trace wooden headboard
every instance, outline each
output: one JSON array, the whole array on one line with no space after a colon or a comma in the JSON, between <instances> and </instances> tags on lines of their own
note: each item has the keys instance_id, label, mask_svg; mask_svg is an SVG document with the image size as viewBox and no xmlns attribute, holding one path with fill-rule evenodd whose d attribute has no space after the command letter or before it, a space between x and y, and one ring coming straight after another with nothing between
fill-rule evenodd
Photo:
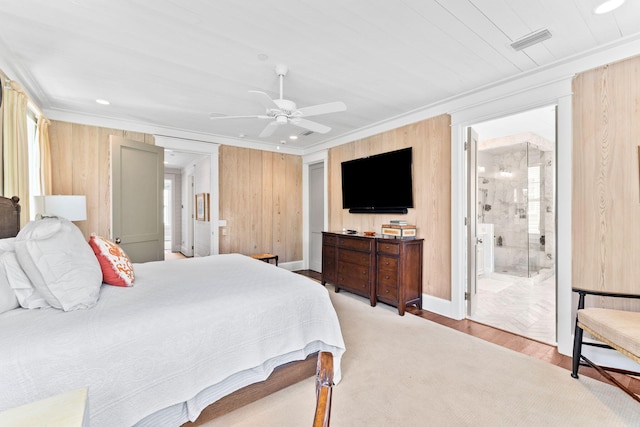
<instances>
[{"instance_id":1,"label":"wooden headboard","mask_svg":"<svg viewBox=\"0 0 640 427\"><path fill-rule=\"evenodd\" d=\"M20 229L20 216L21 208L19 204L19 198L15 196L9 198L1 197L0 195L0 238L16 237Z\"/></svg>"}]
</instances>

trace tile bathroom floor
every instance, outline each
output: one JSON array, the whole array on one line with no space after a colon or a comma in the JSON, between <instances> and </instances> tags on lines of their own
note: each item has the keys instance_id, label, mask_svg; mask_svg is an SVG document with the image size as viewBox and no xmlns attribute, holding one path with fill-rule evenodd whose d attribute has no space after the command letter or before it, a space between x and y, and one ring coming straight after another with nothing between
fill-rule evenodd
<instances>
[{"instance_id":1,"label":"tile bathroom floor","mask_svg":"<svg viewBox=\"0 0 640 427\"><path fill-rule=\"evenodd\" d=\"M476 322L485 324L552 345L556 345L556 294L555 275L550 271L542 270L539 274L531 278L522 277L501 273L492 273L484 274L478 277L478 296L476 312L470 319Z\"/></svg>"}]
</instances>

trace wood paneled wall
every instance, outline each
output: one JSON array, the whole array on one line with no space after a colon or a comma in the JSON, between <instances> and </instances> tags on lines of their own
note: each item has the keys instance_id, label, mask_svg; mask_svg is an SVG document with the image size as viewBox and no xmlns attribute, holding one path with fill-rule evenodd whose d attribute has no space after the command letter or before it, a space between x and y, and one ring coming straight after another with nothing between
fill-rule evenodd
<instances>
[{"instance_id":1,"label":"wood paneled wall","mask_svg":"<svg viewBox=\"0 0 640 427\"><path fill-rule=\"evenodd\" d=\"M56 121L52 121L49 130L50 134L52 165L52 194L69 195L85 195L87 206L87 220L74 223L80 228L87 239L92 232L105 236L111 236L111 208L109 135L115 135L133 140L154 144L154 139L152 135L141 133Z\"/></svg>"},{"instance_id":2,"label":"wood paneled wall","mask_svg":"<svg viewBox=\"0 0 640 427\"><path fill-rule=\"evenodd\" d=\"M220 253L242 253L246 254L267 252L277 254L280 262L297 261L302 259L302 158L298 156L230 146L221 146L219 154L220 186L219 215L221 220L227 220L227 227L220 227Z\"/></svg>"},{"instance_id":3,"label":"wood paneled wall","mask_svg":"<svg viewBox=\"0 0 640 427\"><path fill-rule=\"evenodd\" d=\"M402 219L417 226L418 237L425 239L424 252L423 289L426 294L445 299L451 300L451 146L450 115L442 115L436 117L336 147L329 150L329 227L331 231L338 231L344 228L361 231L371 231L380 232L382 224L392 219ZM342 209L341 174L341 162L389 151L400 149L406 147L413 147L414 208L405 215L375 214L350 214L347 209ZM393 173L392 169L380 173Z\"/></svg>"},{"instance_id":4,"label":"wood paneled wall","mask_svg":"<svg viewBox=\"0 0 640 427\"><path fill-rule=\"evenodd\" d=\"M573 81L573 132L572 267L573 286L589 289L640 293L640 189L639 157L640 135L640 56L631 59L605 66L579 74Z\"/></svg>"}]
</instances>

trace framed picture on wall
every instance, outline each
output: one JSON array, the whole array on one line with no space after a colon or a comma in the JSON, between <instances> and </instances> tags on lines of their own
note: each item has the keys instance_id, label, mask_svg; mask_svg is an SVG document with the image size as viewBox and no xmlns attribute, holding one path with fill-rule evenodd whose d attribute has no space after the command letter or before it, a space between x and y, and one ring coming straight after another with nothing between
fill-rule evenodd
<instances>
[{"instance_id":1,"label":"framed picture on wall","mask_svg":"<svg viewBox=\"0 0 640 427\"><path fill-rule=\"evenodd\" d=\"M196 201L195 199L196 211L196 220L201 221L209 221L209 193L200 193L195 195Z\"/></svg>"}]
</instances>

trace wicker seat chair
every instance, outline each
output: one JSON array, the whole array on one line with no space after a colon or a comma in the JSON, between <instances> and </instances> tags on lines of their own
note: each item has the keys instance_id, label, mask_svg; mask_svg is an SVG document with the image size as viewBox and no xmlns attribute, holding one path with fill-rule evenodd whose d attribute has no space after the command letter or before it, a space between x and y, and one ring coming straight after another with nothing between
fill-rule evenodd
<instances>
[{"instance_id":1,"label":"wicker seat chair","mask_svg":"<svg viewBox=\"0 0 640 427\"><path fill-rule=\"evenodd\" d=\"M613 377L608 371L631 375L640 375L639 372L631 371L598 365L582 354L583 345L614 349L640 364L640 312L627 311L615 309L599 308L585 308L585 299L587 295L599 297L625 298L640 299L640 294L604 292L574 288L573 291L579 294L578 308L576 319L571 377L578 378L579 365L590 366L597 370L601 375L624 391L640 403L640 397ZM584 330L600 341L600 343L583 341Z\"/></svg>"}]
</instances>

